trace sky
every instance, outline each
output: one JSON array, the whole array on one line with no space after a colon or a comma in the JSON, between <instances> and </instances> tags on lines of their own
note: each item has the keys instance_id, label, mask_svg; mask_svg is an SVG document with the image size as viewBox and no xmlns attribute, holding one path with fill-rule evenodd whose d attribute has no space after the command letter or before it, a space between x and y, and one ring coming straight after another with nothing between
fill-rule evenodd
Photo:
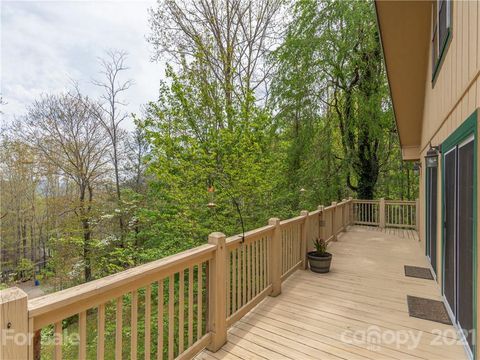
<instances>
[{"instance_id":1,"label":"sky","mask_svg":"<svg viewBox=\"0 0 480 360\"><path fill-rule=\"evenodd\" d=\"M44 93L56 93L71 89L72 80L78 82L83 93L92 97L98 96L100 90L91 83L92 79L98 78L100 69L98 58L104 56L107 49L124 50L128 52L127 64L130 69L124 73L124 79L133 79L135 83L124 96L128 104L125 110L131 113L141 114L141 107L149 101L157 100L160 79L164 73L164 66L151 61L153 47L145 40L149 32L147 9L155 6L154 0L66 1L29 1L25 0L9 1L1 0L1 81L0 85L1 93L6 104L2 106L2 121L9 122L25 113L27 106ZM129 120L123 125L128 129L133 129L133 123Z\"/></svg>"}]
</instances>

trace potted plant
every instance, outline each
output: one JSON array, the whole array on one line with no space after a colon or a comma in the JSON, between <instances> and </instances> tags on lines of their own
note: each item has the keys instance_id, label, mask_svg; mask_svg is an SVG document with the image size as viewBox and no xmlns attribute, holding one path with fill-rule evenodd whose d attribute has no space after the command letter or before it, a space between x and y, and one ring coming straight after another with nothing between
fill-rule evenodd
<instances>
[{"instance_id":1,"label":"potted plant","mask_svg":"<svg viewBox=\"0 0 480 360\"><path fill-rule=\"evenodd\" d=\"M332 254L326 251L328 244L322 239L317 239L313 241L316 250L308 252L307 256L308 258L310 268L313 272L320 273L329 273L332 258Z\"/></svg>"}]
</instances>

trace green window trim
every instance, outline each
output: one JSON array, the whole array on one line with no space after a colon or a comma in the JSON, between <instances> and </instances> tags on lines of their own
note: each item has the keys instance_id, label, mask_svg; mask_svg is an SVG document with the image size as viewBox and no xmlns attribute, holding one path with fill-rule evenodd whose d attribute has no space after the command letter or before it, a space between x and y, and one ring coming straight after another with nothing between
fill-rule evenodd
<instances>
[{"instance_id":1,"label":"green window trim","mask_svg":"<svg viewBox=\"0 0 480 360\"><path fill-rule=\"evenodd\" d=\"M452 34L451 28L447 28L447 35L443 45L442 45L440 53L438 58L435 63L435 66L432 72L432 87L435 86L436 80L440 71L441 67L443 64L450 42L451 42Z\"/></svg>"},{"instance_id":2,"label":"green window trim","mask_svg":"<svg viewBox=\"0 0 480 360\"><path fill-rule=\"evenodd\" d=\"M435 62L432 68L432 87L434 87L439 73L442 66L452 38L452 33L453 11L453 7L454 1L450 0L446 0L446 4L450 7L449 10L448 27L446 28L447 34L442 44L439 44L439 52L438 57ZM436 24L435 27L436 36L438 39L439 33L438 24ZM435 16L435 20L438 22L438 12ZM435 8L437 12L439 8ZM439 1L435 0L433 1Z\"/></svg>"},{"instance_id":3,"label":"green window trim","mask_svg":"<svg viewBox=\"0 0 480 360\"><path fill-rule=\"evenodd\" d=\"M478 141L477 120L479 111L477 108L441 145L441 157L442 161L441 182L441 240L441 249L439 249L441 256L441 270L442 278L441 291L444 296L445 269L444 256L444 248L445 244L444 235L444 225L445 213L444 194L445 192L444 181L445 183L444 174L445 153L473 134L474 136L474 188L474 219L478 219L477 206L478 171L477 167L478 147ZM473 221L473 276L473 326L474 334L476 334L478 329L477 318L478 311L477 294L478 285L477 282L478 257L477 230L477 221ZM473 360L477 360L477 345L475 340L472 351Z\"/></svg>"}]
</instances>

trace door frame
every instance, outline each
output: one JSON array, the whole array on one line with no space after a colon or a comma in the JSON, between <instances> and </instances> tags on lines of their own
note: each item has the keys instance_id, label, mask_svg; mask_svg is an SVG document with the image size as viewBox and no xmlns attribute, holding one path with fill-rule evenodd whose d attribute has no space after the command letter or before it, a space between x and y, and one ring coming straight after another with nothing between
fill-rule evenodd
<instances>
[{"instance_id":1,"label":"door frame","mask_svg":"<svg viewBox=\"0 0 480 360\"><path fill-rule=\"evenodd\" d=\"M441 265L437 262L438 256L442 252L439 252L438 245L438 227L439 223L438 218L438 207L440 203L438 193L439 192L438 183L439 178L441 178L441 173L439 177L439 170L444 170L438 167L437 166L436 183L437 181L436 194L436 202L435 215L437 223L437 231L436 238L433 240L436 242L435 257L435 270L432 265L431 252L431 246L429 237L430 235L430 226L427 225L427 223L430 219L429 196L429 192L431 192L430 185L430 177L429 173L428 168L425 168L425 228L425 256L429 262L429 266L433 274L434 279L437 280L437 274Z\"/></svg>"},{"instance_id":2,"label":"door frame","mask_svg":"<svg viewBox=\"0 0 480 360\"><path fill-rule=\"evenodd\" d=\"M477 309L478 305L477 300L477 259L478 255L477 240L477 223L478 219L477 206L477 200L478 184L477 180L478 144L477 119L479 110L477 109L441 144L441 158L442 162L441 177L441 246L441 264L442 278L441 291L445 301L444 289L445 277L445 259L444 255L445 239L444 229L445 215L445 154L460 144L472 135L474 136L474 171L473 175L474 189L473 215L474 219L473 224L473 270L473 328L475 337L472 350L466 343L465 349L467 353L471 358L476 359L477 345ZM452 322L458 330L456 319L452 318ZM454 314L448 309L451 317Z\"/></svg>"}]
</instances>

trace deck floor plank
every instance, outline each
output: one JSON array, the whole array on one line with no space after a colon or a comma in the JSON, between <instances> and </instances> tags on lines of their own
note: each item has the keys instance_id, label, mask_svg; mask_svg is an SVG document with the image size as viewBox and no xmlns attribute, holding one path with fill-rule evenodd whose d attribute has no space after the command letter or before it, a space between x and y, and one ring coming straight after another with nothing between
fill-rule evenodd
<instances>
[{"instance_id":1,"label":"deck floor plank","mask_svg":"<svg viewBox=\"0 0 480 360\"><path fill-rule=\"evenodd\" d=\"M436 281L404 277L404 265L428 266L418 243L418 235L415 230L382 229L365 226L352 226L329 246L329 251L334 254L331 273L317 274L301 270L295 272L282 285L282 294L277 297L268 297L243 318L229 329L228 341L217 354L204 350L196 359L276 359L359 359L392 359L405 360L430 359L434 360L467 359L466 353L453 326L410 317L406 302L406 295L442 299Z\"/></svg>"}]
</instances>

